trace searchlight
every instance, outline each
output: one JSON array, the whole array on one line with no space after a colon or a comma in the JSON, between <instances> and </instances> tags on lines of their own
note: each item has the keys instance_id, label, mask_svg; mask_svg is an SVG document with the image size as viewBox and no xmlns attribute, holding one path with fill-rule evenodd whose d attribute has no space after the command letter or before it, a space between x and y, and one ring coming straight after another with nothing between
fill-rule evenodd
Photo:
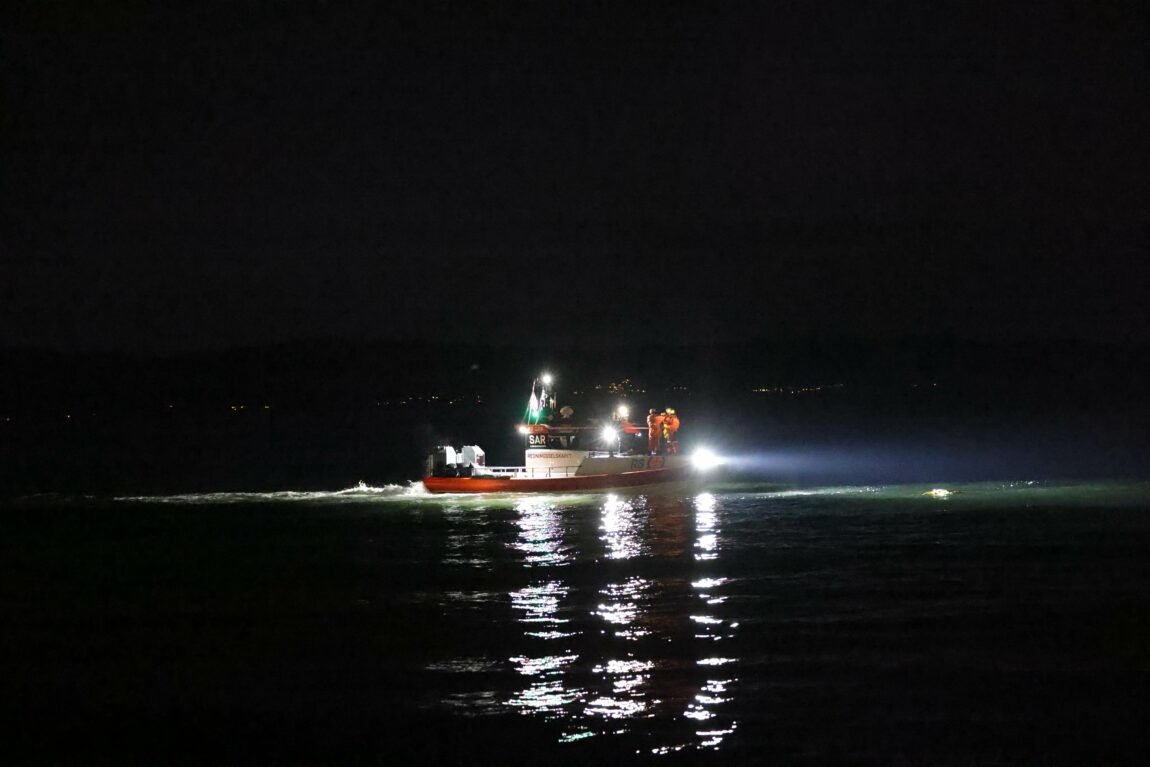
<instances>
[{"instance_id":1,"label":"searchlight","mask_svg":"<svg viewBox=\"0 0 1150 767\"><path fill-rule=\"evenodd\" d=\"M617 408L617 414L619 418L624 419L629 416L629 408L625 405L620 404Z\"/></svg>"},{"instance_id":2,"label":"searchlight","mask_svg":"<svg viewBox=\"0 0 1150 767\"><path fill-rule=\"evenodd\" d=\"M601 437L605 443L613 443L617 439L618 435L617 431L613 428L607 427L601 431Z\"/></svg>"},{"instance_id":3,"label":"searchlight","mask_svg":"<svg viewBox=\"0 0 1150 767\"><path fill-rule=\"evenodd\" d=\"M724 460L708 448L700 448L693 453L691 457L691 462L695 468L704 471L714 468L724 463Z\"/></svg>"},{"instance_id":4,"label":"searchlight","mask_svg":"<svg viewBox=\"0 0 1150 767\"><path fill-rule=\"evenodd\" d=\"M530 430L526 425L518 425L517 430L520 434L527 435Z\"/></svg>"},{"instance_id":5,"label":"searchlight","mask_svg":"<svg viewBox=\"0 0 1150 767\"><path fill-rule=\"evenodd\" d=\"M550 386L553 380L552 376L548 373L544 373L541 378L543 385Z\"/></svg>"}]
</instances>

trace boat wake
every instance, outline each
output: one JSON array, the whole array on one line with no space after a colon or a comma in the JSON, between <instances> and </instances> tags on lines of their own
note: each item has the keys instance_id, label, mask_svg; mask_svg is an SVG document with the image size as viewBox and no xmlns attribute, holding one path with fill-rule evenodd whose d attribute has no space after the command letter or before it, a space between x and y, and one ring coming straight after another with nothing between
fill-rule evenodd
<instances>
[{"instance_id":1,"label":"boat wake","mask_svg":"<svg viewBox=\"0 0 1150 767\"><path fill-rule=\"evenodd\" d=\"M411 482L405 485L389 484L378 487L369 485L361 481L353 487L335 491L300 491L196 493L160 496L126 496L116 497L112 500L123 502L189 504L222 504L264 502L335 502L376 501L388 499L407 499L430 495L419 481Z\"/></svg>"}]
</instances>

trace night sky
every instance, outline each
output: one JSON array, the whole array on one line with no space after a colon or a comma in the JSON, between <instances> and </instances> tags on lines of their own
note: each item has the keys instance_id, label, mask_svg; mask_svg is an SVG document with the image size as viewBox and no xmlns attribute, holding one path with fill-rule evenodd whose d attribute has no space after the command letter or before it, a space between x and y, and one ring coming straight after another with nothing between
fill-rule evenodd
<instances>
[{"instance_id":1,"label":"night sky","mask_svg":"<svg viewBox=\"0 0 1150 767\"><path fill-rule=\"evenodd\" d=\"M639 10L622 3L464 4L204 3L187 12L142 3L40 4L3 25L3 231L0 280L0 346L162 352L303 338L617 342L856 334L873 339L932 333L987 339L1150 341L1146 256L1150 216L1150 24L1135 3L827 3L691 4Z\"/></svg>"}]
</instances>

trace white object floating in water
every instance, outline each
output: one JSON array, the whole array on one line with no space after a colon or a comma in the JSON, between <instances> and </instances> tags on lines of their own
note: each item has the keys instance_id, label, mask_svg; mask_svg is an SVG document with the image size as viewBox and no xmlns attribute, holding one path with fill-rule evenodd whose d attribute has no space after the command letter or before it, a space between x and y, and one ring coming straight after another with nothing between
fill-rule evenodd
<instances>
[{"instance_id":1,"label":"white object floating in water","mask_svg":"<svg viewBox=\"0 0 1150 767\"><path fill-rule=\"evenodd\" d=\"M924 493L924 495L936 498L946 498L954 494L950 490L943 488L935 488Z\"/></svg>"}]
</instances>

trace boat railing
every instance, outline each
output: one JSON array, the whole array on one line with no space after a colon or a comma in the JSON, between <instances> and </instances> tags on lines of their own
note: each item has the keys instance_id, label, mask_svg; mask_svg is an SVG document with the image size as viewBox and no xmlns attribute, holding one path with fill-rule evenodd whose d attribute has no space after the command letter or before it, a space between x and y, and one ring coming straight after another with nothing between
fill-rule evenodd
<instances>
[{"instance_id":1,"label":"boat railing","mask_svg":"<svg viewBox=\"0 0 1150 767\"><path fill-rule=\"evenodd\" d=\"M537 467L515 466L487 466L482 468L482 476L509 477L515 479L556 478L574 476L579 466Z\"/></svg>"}]
</instances>

